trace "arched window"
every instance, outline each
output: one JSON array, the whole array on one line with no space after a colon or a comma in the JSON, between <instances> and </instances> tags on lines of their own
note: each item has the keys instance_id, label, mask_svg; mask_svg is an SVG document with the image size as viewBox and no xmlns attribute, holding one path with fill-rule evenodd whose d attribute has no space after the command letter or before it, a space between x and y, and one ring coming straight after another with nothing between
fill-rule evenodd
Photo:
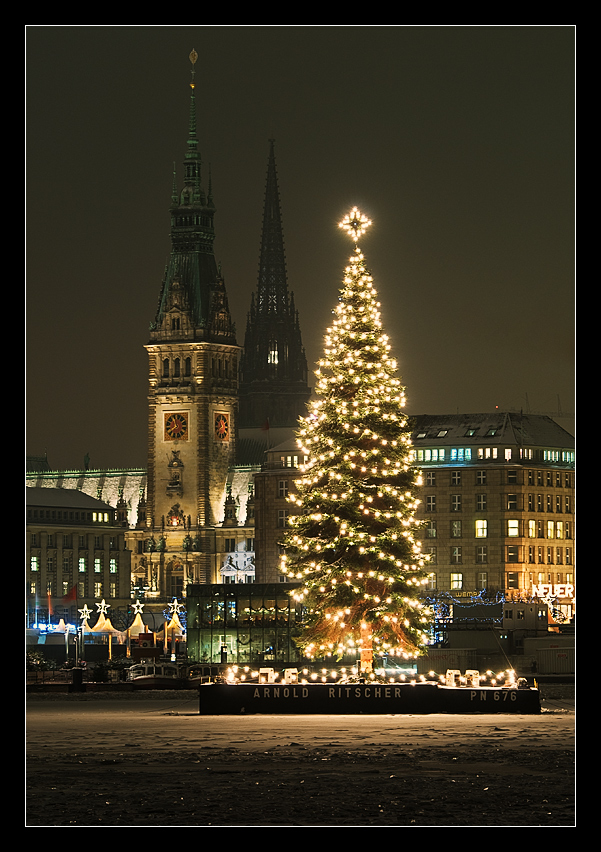
<instances>
[{"instance_id":1,"label":"arched window","mask_svg":"<svg viewBox=\"0 0 601 852\"><path fill-rule=\"evenodd\" d=\"M166 358L163 361L163 377L165 378L169 377L170 372L169 365L169 360L170 359Z\"/></svg>"},{"instance_id":2,"label":"arched window","mask_svg":"<svg viewBox=\"0 0 601 852\"><path fill-rule=\"evenodd\" d=\"M190 375L191 377L191 357L190 359L189 357L185 359L185 368L184 366L185 372L185 376L189 377Z\"/></svg>"},{"instance_id":3,"label":"arched window","mask_svg":"<svg viewBox=\"0 0 601 852\"><path fill-rule=\"evenodd\" d=\"M179 378L180 374L180 359L176 358L174 362L174 376Z\"/></svg>"},{"instance_id":4,"label":"arched window","mask_svg":"<svg viewBox=\"0 0 601 852\"><path fill-rule=\"evenodd\" d=\"M278 345L276 340L271 340L269 344L268 355L268 364L274 364L274 365L278 363Z\"/></svg>"}]
</instances>

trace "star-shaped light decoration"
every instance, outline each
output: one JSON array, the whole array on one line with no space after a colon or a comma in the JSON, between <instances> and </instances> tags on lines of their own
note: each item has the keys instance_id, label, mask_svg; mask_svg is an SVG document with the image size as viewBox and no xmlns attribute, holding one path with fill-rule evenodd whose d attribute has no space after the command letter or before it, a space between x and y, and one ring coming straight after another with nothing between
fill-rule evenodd
<instances>
[{"instance_id":1,"label":"star-shaped light decoration","mask_svg":"<svg viewBox=\"0 0 601 852\"><path fill-rule=\"evenodd\" d=\"M185 607L185 605L178 602L175 597L169 606L169 610L172 615L178 615Z\"/></svg>"},{"instance_id":2,"label":"star-shaped light decoration","mask_svg":"<svg viewBox=\"0 0 601 852\"><path fill-rule=\"evenodd\" d=\"M345 230L350 237L357 243L359 237L363 235L368 227L372 224L370 219L360 212L358 208L354 207L349 214L346 215L343 220L339 223L339 227Z\"/></svg>"},{"instance_id":3,"label":"star-shaped light decoration","mask_svg":"<svg viewBox=\"0 0 601 852\"><path fill-rule=\"evenodd\" d=\"M144 604L143 604L137 599L135 603L133 605L134 614L139 614L141 615L143 610Z\"/></svg>"},{"instance_id":4,"label":"star-shaped light decoration","mask_svg":"<svg viewBox=\"0 0 601 852\"><path fill-rule=\"evenodd\" d=\"M81 618L80 619L82 622L87 621L91 614L92 616L92 612L85 603L83 608L78 610L80 614Z\"/></svg>"},{"instance_id":5,"label":"star-shaped light decoration","mask_svg":"<svg viewBox=\"0 0 601 852\"><path fill-rule=\"evenodd\" d=\"M106 616L107 611L110 606L108 603L107 605L104 598L103 598L101 603L96 603L97 609L98 607L98 612L99 614L103 614Z\"/></svg>"}]
</instances>

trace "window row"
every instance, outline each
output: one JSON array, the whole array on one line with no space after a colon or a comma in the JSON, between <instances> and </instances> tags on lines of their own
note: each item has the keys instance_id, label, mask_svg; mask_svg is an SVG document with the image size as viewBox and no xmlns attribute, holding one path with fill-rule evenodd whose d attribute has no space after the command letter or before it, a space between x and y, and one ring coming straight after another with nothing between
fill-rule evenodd
<instances>
[{"instance_id":1,"label":"window row","mask_svg":"<svg viewBox=\"0 0 601 852\"><path fill-rule=\"evenodd\" d=\"M97 512L55 509L27 508L27 517L29 521L38 521L49 520L54 521L98 523L114 523L114 512L110 511L104 512Z\"/></svg>"},{"instance_id":2,"label":"window row","mask_svg":"<svg viewBox=\"0 0 601 852\"><path fill-rule=\"evenodd\" d=\"M62 546L63 549L73 549L74 538L77 543L76 546L80 549L87 549L91 544L87 535L74 536L70 534L59 534L48 533L45 538L45 546L49 548ZM35 547L40 547L43 539L42 534L36 533L30 533L30 546ZM103 536L94 536L94 541L93 548L96 550L104 550L105 546L105 541ZM111 550L120 550L119 546L120 542L118 537L110 537L108 540L108 548ZM123 538L123 544L125 550L125 542Z\"/></svg>"},{"instance_id":3,"label":"window row","mask_svg":"<svg viewBox=\"0 0 601 852\"><path fill-rule=\"evenodd\" d=\"M473 588L480 590L488 588L489 582L489 576L487 572L479 571L472 575L467 575L463 572L450 572L448 583L450 590L457 591L467 588ZM540 572L536 575L538 583L573 584L574 575L570 573L559 573L553 574ZM506 572L506 589L519 589L520 572ZM426 589L433 592L439 588L439 576L434 572L429 574ZM535 575L529 574L530 588L535 581ZM445 586L447 581L445 575Z\"/></svg>"},{"instance_id":4,"label":"window row","mask_svg":"<svg viewBox=\"0 0 601 852\"><path fill-rule=\"evenodd\" d=\"M572 474L568 472L556 471L540 471L528 470L526 475L527 485L532 486L562 488L572 488ZM458 471L450 471L450 483L454 486L460 486L466 484L487 485L492 483L487 470L467 471ZM425 481L427 486L434 486L448 483L449 471L443 471L430 470L425 472ZM523 478L516 469L503 471L503 484L524 484Z\"/></svg>"},{"instance_id":5,"label":"window row","mask_svg":"<svg viewBox=\"0 0 601 852\"><path fill-rule=\"evenodd\" d=\"M246 552L254 552L255 548L255 539L250 537L239 541L235 538L225 538L223 550L227 553L231 553L239 551Z\"/></svg>"},{"instance_id":6,"label":"window row","mask_svg":"<svg viewBox=\"0 0 601 852\"><path fill-rule=\"evenodd\" d=\"M40 583L36 578L29 581L29 594L33 596L38 596L42 594L66 597L72 590L70 583L64 580L59 585L53 580L48 580L44 589L40 589ZM101 598L105 596L105 584L99 582L95 582L91 584L90 594L97 598ZM110 582L108 585L108 598L116 598L119 596L119 590L117 582ZM82 599L88 594L86 588L88 584L83 582L77 583L77 598Z\"/></svg>"},{"instance_id":7,"label":"window row","mask_svg":"<svg viewBox=\"0 0 601 852\"><path fill-rule=\"evenodd\" d=\"M528 494L525 502L523 494L505 494L500 496L500 511L525 511L525 504L527 507L527 511L543 513L572 514L572 499L570 495L540 495ZM450 495L448 506L439 509L442 501L437 499L437 495L426 495L423 502L425 511L431 513L441 511L461 512L466 504L471 509L471 500L464 500L461 494ZM492 502L487 494L475 494L475 501L476 511L484 511L493 510Z\"/></svg>"},{"instance_id":8,"label":"window row","mask_svg":"<svg viewBox=\"0 0 601 852\"><path fill-rule=\"evenodd\" d=\"M412 462L423 463L468 463L473 460L486 461L504 460L506 462L535 460L551 463L573 464L575 460L575 451L546 450L527 448L472 447L462 447L450 448L436 448L412 449L410 456ZM417 438L423 437L418 434Z\"/></svg>"},{"instance_id":9,"label":"window row","mask_svg":"<svg viewBox=\"0 0 601 852\"><path fill-rule=\"evenodd\" d=\"M533 520L507 519L504 523L504 535L508 537L521 537L551 539L571 539L573 530L571 521ZM474 536L476 538L485 538L489 537L492 526L487 519L478 519L472 522L465 522L461 520L450 520L449 533L451 538L458 538ZM437 538L439 531L439 523L431 520L426 523L425 530L425 538Z\"/></svg>"},{"instance_id":10,"label":"window row","mask_svg":"<svg viewBox=\"0 0 601 852\"><path fill-rule=\"evenodd\" d=\"M526 561L530 564L543 564L572 565L572 547L528 546L526 553L527 559L523 558L523 547L507 545L505 552L505 562L512 563ZM460 546L452 546L448 548L441 548L426 546L422 551L428 558L428 564L438 564L439 559L442 555L442 564L457 564L487 564L489 560L489 552L486 544L475 548Z\"/></svg>"},{"instance_id":11,"label":"window row","mask_svg":"<svg viewBox=\"0 0 601 852\"><path fill-rule=\"evenodd\" d=\"M30 555L30 570L35 573L40 571L41 565L41 557L38 555ZM94 573L102 573L104 569L104 560L100 557L95 557L91 563ZM53 573L57 568L57 560L55 556L51 555L46 555L46 570ZM87 573L90 562L87 557L79 557L77 564L79 573ZM62 561L62 571L70 574L73 564L71 557L64 557ZM119 561L117 557L111 557L109 560L109 572L114 574L118 572L119 566Z\"/></svg>"}]
</instances>

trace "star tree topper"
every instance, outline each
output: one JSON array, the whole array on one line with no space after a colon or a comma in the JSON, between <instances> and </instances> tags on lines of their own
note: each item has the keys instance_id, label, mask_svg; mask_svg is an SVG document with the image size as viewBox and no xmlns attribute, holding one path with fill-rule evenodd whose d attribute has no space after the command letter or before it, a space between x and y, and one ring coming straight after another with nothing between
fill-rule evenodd
<instances>
[{"instance_id":1,"label":"star tree topper","mask_svg":"<svg viewBox=\"0 0 601 852\"><path fill-rule=\"evenodd\" d=\"M371 224L371 220L361 213L357 207L353 207L349 214L346 215L343 220L339 223L339 227L346 231L356 244L359 237L363 235Z\"/></svg>"}]
</instances>

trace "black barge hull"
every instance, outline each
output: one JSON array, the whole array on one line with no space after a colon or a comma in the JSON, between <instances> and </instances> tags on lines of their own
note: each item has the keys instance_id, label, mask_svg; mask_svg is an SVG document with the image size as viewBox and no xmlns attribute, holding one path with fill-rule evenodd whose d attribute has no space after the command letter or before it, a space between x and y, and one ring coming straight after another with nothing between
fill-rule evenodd
<instances>
[{"instance_id":1,"label":"black barge hull","mask_svg":"<svg viewBox=\"0 0 601 852\"><path fill-rule=\"evenodd\" d=\"M463 714L472 713L497 714L501 713L532 714L541 712L539 689L532 688L488 687L447 687L429 683L412 684L204 684L199 687L199 715L282 714L313 714L336 715L369 714L423 714L442 713Z\"/></svg>"}]
</instances>

